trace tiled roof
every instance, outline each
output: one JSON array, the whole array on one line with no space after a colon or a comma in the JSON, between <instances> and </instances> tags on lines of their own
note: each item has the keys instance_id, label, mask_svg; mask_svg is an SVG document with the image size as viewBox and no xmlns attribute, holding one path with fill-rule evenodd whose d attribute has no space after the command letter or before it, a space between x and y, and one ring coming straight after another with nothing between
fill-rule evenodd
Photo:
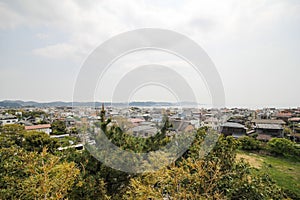
<instances>
[{"instance_id":1,"label":"tiled roof","mask_svg":"<svg viewBox=\"0 0 300 200\"><path fill-rule=\"evenodd\" d=\"M143 122L146 120L139 118L130 118L129 121L133 123L138 123Z\"/></svg>"},{"instance_id":2,"label":"tiled roof","mask_svg":"<svg viewBox=\"0 0 300 200\"><path fill-rule=\"evenodd\" d=\"M290 118L289 121L295 122L299 122L300 121L300 117L293 117L295 118Z\"/></svg>"},{"instance_id":3,"label":"tiled roof","mask_svg":"<svg viewBox=\"0 0 300 200\"><path fill-rule=\"evenodd\" d=\"M26 126L25 125L25 130L29 130L42 129L51 128L51 124L40 124L40 125Z\"/></svg>"}]
</instances>

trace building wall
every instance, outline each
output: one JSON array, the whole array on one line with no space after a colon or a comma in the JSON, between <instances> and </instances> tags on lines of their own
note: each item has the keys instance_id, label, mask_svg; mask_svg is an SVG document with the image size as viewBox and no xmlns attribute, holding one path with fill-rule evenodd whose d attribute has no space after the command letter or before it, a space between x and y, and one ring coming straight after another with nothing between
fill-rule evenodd
<instances>
[{"instance_id":1,"label":"building wall","mask_svg":"<svg viewBox=\"0 0 300 200\"><path fill-rule=\"evenodd\" d=\"M259 134L264 134L269 135L275 137L281 137L283 132L283 130L281 129L256 129L256 132Z\"/></svg>"},{"instance_id":2,"label":"building wall","mask_svg":"<svg viewBox=\"0 0 300 200\"><path fill-rule=\"evenodd\" d=\"M241 128L225 127L223 127L221 132L226 136L233 135L242 135L246 134L246 130Z\"/></svg>"},{"instance_id":3,"label":"building wall","mask_svg":"<svg viewBox=\"0 0 300 200\"><path fill-rule=\"evenodd\" d=\"M11 124L15 124L18 120L17 118L13 119L4 119L0 120L0 124L3 125Z\"/></svg>"}]
</instances>

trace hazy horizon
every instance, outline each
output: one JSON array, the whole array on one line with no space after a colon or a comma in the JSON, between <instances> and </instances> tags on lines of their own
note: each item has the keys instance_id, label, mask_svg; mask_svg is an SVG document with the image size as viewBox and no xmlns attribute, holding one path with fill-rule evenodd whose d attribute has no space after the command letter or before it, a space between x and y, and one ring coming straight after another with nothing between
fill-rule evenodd
<instances>
[{"instance_id":1,"label":"hazy horizon","mask_svg":"<svg viewBox=\"0 0 300 200\"><path fill-rule=\"evenodd\" d=\"M263 109L267 108L284 109L299 109L300 107L300 106L277 106L271 105L261 106L257 106L239 105L240 106L234 105L225 105L225 106L221 108L226 108L231 109L231 108L250 109ZM106 101L86 102L75 102L78 103L100 103L111 104L109 103L116 104L137 103L168 103L172 104L181 103L198 103L196 102L172 102L164 101L160 102L158 101L154 101L148 100L150 101L141 101L121 102L114 102ZM19 100L21 99L13 100L9 100L5 99L7 100L0 100L0 102L7 101L20 101L27 102L46 103L44 104L51 103L55 103L59 102L66 103L74 103L71 101L45 101L25 100ZM211 109L215 107L210 104L197 104L199 105L195 107L194 105L192 106L190 105L191 108L198 108ZM179 106L172 105L170 106L161 106L164 107L177 107ZM188 105L184 105L183 107L189 107ZM153 107L159 107L157 106L152 106ZM147 106L147 107L151 107L151 106Z\"/></svg>"}]
</instances>

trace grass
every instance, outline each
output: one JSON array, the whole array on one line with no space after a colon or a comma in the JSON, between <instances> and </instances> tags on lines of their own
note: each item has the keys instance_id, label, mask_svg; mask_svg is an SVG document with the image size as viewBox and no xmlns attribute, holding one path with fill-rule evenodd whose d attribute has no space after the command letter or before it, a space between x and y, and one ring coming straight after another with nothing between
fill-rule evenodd
<instances>
[{"instance_id":1,"label":"grass","mask_svg":"<svg viewBox=\"0 0 300 200\"><path fill-rule=\"evenodd\" d=\"M265 172L270 175L270 176L277 184L278 185L286 191L290 192L296 195L297 198L300 198L300 162L297 162L283 158L268 156L257 154L245 152L239 152L237 155L237 159L241 159L242 158L250 164L251 166L264 171Z\"/></svg>"}]
</instances>

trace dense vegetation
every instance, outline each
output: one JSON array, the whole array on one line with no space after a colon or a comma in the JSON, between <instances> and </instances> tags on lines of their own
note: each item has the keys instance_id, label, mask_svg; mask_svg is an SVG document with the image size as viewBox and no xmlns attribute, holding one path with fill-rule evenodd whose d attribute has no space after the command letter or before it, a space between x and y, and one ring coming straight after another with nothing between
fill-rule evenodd
<instances>
[{"instance_id":1,"label":"dense vegetation","mask_svg":"<svg viewBox=\"0 0 300 200\"><path fill-rule=\"evenodd\" d=\"M285 158L291 159L296 161L300 161L300 150L299 146L296 145L296 143L284 138L273 138L268 142L267 143L259 141L252 137L244 136L246 137L243 137L239 138L239 148L242 150L256 152L275 156Z\"/></svg>"},{"instance_id":2,"label":"dense vegetation","mask_svg":"<svg viewBox=\"0 0 300 200\"><path fill-rule=\"evenodd\" d=\"M205 129L199 129L192 145L186 153L175 162L153 173L131 174L112 169L104 165L93 157L86 150L78 151L71 149L63 151L57 151L59 141L39 132L26 132L22 126L10 125L1 128L0 143L0 199L133 199L256 199L281 199L289 197L264 171L254 171L252 167L242 160L236 161L236 153L239 147L245 149L256 150L260 149L262 145L258 145L252 139L239 141L231 137L219 137L218 141L211 152L203 158L201 150L202 145L207 133ZM169 125L166 120L160 133L148 139L143 139L129 136L116 126L107 129L108 120L101 120L99 126L107 135L109 139L122 148L138 152L146 152L154 150L166 144L170 139L165 134ZM290 145L283 142L271 141L267 148L273 153L278 155L277 146ZM296 149L292 156L298 155ZM286 156L287 151L281 155Z\"/></svg>"}]
</instances>

